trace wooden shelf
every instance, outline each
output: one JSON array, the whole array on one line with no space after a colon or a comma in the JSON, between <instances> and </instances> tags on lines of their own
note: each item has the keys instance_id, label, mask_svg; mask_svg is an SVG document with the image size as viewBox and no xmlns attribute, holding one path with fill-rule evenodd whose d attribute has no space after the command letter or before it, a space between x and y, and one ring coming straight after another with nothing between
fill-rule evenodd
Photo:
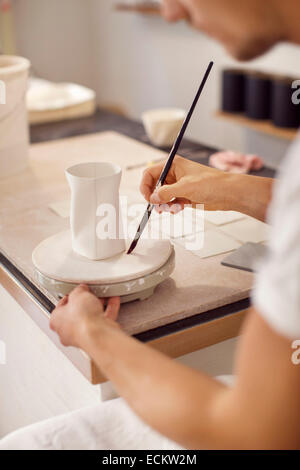
<instances>
[{"instance_id":1,"label":"wooden shelf","mask_svg":"<svg viewBox=\"0 0 300 470\"><path fill-rule=\"evenodd\" d=\"M281 128L273 125L270 121L260 120L253 120L241 114L237 114L220 111L218 111L216 115L217 118L220 118L254 130L260 133L286 140L293 140L296 136L298 129Z\"/></svg>"},{"instance_id":2,"label":"wooden shelf","mask_svg":"<svg viewBox=\"0 0 300 470\"><path fill-rule=\"evenodd\" d=\"M148 2L132 4L124 3L120 2L115 5L115 8L117 11L132 12L149 15L161 15L160 6L153 2Z\"/></svg>"}]
</instances>

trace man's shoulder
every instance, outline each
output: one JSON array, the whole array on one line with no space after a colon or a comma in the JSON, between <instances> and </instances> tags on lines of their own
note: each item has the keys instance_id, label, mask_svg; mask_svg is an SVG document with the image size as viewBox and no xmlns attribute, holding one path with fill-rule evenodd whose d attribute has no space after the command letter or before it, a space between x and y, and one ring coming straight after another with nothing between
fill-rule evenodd
<instances>
[{"instance_id":1,"label":"man's shoulder","mask_svg":"<svg viewBox=\"0 0 300 470\"><path fill-rule=\"evenodd\" d=\"M300 213L300 132L297 137L290 147L279 168L277 177L274 185L272 201L268 213L268 222L272 225L282 227L283 220L288 221L289 225L292 222L299 225L300 219L299 215Z\"/></svg>"},{"instance_id":2,"label":"man's shoulder","mask_svg":"<svg viewBox=\"0 0 300 470\"><path fill-rule=\"evenodd\" d=\"M296 173L294 177L300 177L300 131L299 131L296 138L288 149L287 154L283 160L279 168L279 177L283 177L287 176L288 177L292 176L292 173Z\"/></svg>"},{"instance_id":3,"label":"man's shoulder","mask_svg":"<svg viewBox=\"0 0 300 470\"><path fill-rule=\"evenodd\" d=\"M288 198L292 197L296 197L300 200L300 133L298 133L297 137L290 147L285 158L283 160L280 166L278 173L278 190L282 198L284 194Z\"/></svg>"}]
</instances>

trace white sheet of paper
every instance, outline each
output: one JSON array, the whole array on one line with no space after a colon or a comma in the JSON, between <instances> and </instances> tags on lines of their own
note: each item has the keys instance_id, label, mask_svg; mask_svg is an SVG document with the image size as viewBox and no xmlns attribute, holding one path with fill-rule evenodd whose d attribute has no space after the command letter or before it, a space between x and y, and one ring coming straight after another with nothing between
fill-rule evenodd
<instances>
[{"instance_id":1,"label":"white sheet of paper","mask_svg":"<svg viewBox=\"0 0 300 470\"><path fill-rule=\"evenodd\" d=\"M202 258L206 258L229 252L238 248L242 245L239 242L217 230L208 230L203 233L199 233L194 235L174 240L175 245L177 244L192 252L196 255Z\"/></svg>"},{"instance_id":2,"label":"white sheet of paper","mask_svg":"<svg viewBox=\"0 0 300 470\"><path fill-rule=\"evenodd\" d=\"M49 204L49 209L50 209L59 216L63 218L68 218L70 215L70 201L68 200L64 201L62 201Z\"/></svg>"},{"instance_id":3,"label":"white sheet of paper","mask_svg":"<svg viewBox=\"0 0 300 470\"><path fill-rule=\"evenodd\" d=\"M266 224L251 217L246 218L220 227L221 231L230 236L243 243L249 242L258 243L269 240L270 226Z\"/></svg>"},{"instance_id":4,"label":"white sheet of paper","mask_svg":"<svg viewBox=\"0 0 300 470\"><path fill-rule=\"evenodd\" d=\"M206 220L213 224L218 226L230 223L234 221L242 219L246 217L245 215L239 212L233 211L205 211L204 216Z\"/></svg>"},{"instance_id":5,"label":"white sheet of paper","mask_svg":"<svg viewBox=\"0 0 300 470\"><path fill-rule=\"evenodd\" d=\"M196 233L204 231L204 212L200 210L195 210L191 208L187 208L179 213L174 215L166 212L160 215L154 211L151 217L151 226L157 231L168 237L176 239L182 237Z\"/></svg>"}]
</instances>

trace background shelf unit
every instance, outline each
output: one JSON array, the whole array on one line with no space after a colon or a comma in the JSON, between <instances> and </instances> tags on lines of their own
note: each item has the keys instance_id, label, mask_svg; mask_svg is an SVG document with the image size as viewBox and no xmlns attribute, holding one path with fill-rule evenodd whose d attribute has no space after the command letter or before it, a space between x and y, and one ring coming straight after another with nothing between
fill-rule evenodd
<instances>
[{"instance_id":1,"label":"background shelf unit","mask_svg":"<svg viewBox=\"0 0 300 470\"><path fill-rule=\"evenodd\" d=\"M294 140L297 134L297 129L282 128L274 126L271 121L259 120L253 120L242 114L238 114L220 111L216 112L216 117L245 127L264 134L282 139L289 140Z\"/></svg>"}]
</instances>

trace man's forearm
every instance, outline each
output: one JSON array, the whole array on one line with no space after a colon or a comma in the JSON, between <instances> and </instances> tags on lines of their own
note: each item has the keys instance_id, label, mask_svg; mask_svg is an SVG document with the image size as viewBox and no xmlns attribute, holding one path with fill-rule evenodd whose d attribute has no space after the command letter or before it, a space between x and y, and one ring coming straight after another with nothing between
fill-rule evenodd
<instances>
[{"instance_id":1,"label":"man's forearm","mask_svg":"<svg viewBox=\"0 0 300 470\"><path fill-rule=\"evenodd\" d=\"M248 175L228 175L226 182L226 192L225 196L226 200L226 206L232 210L238 211L265 222L268 207L272 197L272 189L274 181L272 178L259 177Z\"/></svg>"},{"instance_id":2,"label":"man's forearm","mask_svg":"<svg viewBox=\"0 0 300 470\"><path fill-rule=\"evenodd\" d=\"M171 360L162 354L126 335L120 330L106 326L98 332L97 327L90 331L85 340L84 348L108 379L112 381L120 395L127 401L130 406L142 419L159 432L186 447L196 448L201 441L202 445L210 448L219 447L221 444L216 435L217 426L212 426L212 420L214 405L220 396L228 391L225 387L209 377L192 370Z\"/></svg>"}]
</instances>

